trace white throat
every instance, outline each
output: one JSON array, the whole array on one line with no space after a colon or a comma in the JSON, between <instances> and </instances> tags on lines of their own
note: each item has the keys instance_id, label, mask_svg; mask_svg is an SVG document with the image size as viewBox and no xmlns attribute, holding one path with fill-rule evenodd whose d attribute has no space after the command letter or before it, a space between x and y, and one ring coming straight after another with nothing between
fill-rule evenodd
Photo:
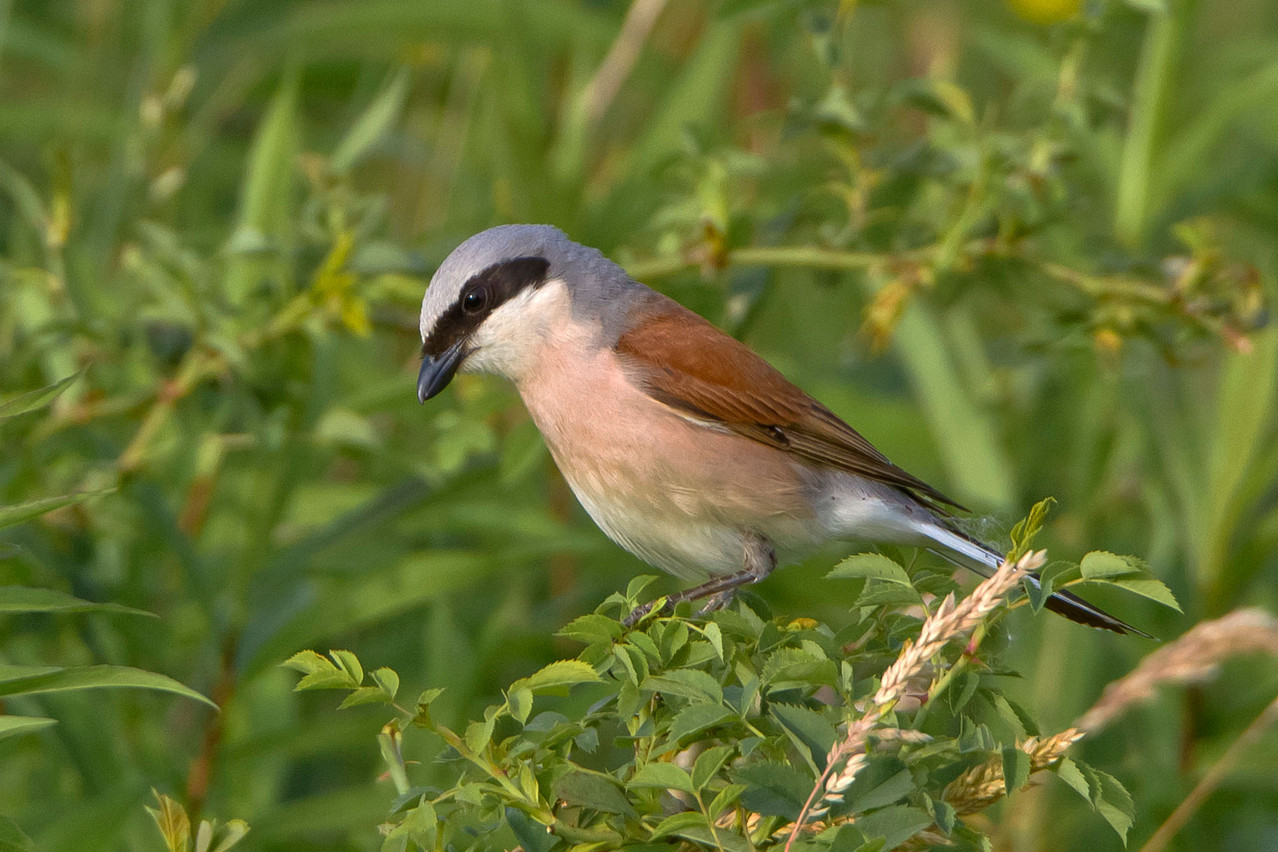
<instances>
[{"instance_id":1,"label":"white throat","mask_svg":"<svg viewBox=\"0 0 1278 852\"><path fill-rule=\"evenodd\" d=\"M461 371L489 373L506 377L520 386L527 376L547 357L566 346L579 350L598 339L599 325L585 323L572 311L572 296L562 279L552 279L537 287L528 289L498 307L479 327L470 340L473 351L461 367Z\"/></svg>"}]
</instances>

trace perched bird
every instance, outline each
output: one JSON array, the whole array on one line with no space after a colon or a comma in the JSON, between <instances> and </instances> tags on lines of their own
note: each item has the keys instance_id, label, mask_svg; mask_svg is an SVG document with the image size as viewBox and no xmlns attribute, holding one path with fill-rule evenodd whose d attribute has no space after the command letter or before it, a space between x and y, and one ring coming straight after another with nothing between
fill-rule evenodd
<instances>
[{"instance_id":1,"label":"perched bird","mask_svg":"<svg viewBox=\"0 0 1278 852\"><path fill-rule=\"evenodd\" d=\"M638 282L595 249L576 244L550 225L507 225L480 232L457 247L436 271L424 296L420 318L423 357L417 392L422 403L439 393L458 371L494 373L513 381L565 479L589 515L611 539L646 562L682 578L709 580L671 597L671 602L709 597L708 610L728 602L737 587L766 578L782 557L840 539L923 546L987 577L1003 562L1003 555L958 530L950 513L960 505L894 464L828 408L795 386L754 352L682 305ZM1056 591L1045 606L1077 622L1122 633L1139 631L1067 591Z\"/></svg>"}]
</instances>

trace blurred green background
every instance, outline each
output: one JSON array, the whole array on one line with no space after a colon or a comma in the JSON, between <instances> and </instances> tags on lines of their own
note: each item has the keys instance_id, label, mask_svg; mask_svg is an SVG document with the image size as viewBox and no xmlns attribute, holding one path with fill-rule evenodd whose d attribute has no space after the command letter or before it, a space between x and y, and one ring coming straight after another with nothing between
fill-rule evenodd
<instances>
[{"instance_id":1,"label":"blurred green background","mask_svg":"<svg viewBox=\"0 0 1278 852\"><path fill-rule=\"evenodd\" d=\"M607 541L573 501L510 387L470 375L423 409L414 398L417 305L433 267L464 237L499 222L552 222L743 338L902 464L978 511L972 531L996 543L1036 499L1057 497L1044 544L1064 558L1100 548L1144 557L1183 602L1184 617L1135 598L1104 597L1116 614L1165 637L1243 604L1278 606L1278 336L1262 324L1278 263L1278 5L1262 0L923 2L439 0L3 0L0 4L0 387L5 397L85 370L51 410L0 423L0 504L104 487L113 492L5 532L0 579L148 609L160 618L30 615L0 618L0 662L25 665L124 664L165 673L215 698L223 713L168 695L109 690L6 699L4 711L58 718L55 728L0 741L0 809L46 850L160 848L143 806L155 786L202 815L248 820L250 849L372 849L391 798L373 741L385 714L296 693L280 662L302 648L352 648L367 665L393 665L411 688L446 686L436 715L451 726L479 711L506 683L575 648L552 633L647 568ZM1082 750L1088 761L1121 777L1138 804L1131 843L1143 843L1278 690L1273 664L1244 659L1208 687L1164 696ZM1011 689L1053 731L1066 725L1153 646L1018 611L1010 654L1024 676ZM1278 849L1278 732L1270 731L1228 775L1174 842L1179 849ZM1005 849L1119 848L1115 834L1063 785L1050 783L1001 810L990 830ZM849 544L773 575L758 591L778 613L838 621L847 606L821 576Z\"/></svg>"}]
</instances>

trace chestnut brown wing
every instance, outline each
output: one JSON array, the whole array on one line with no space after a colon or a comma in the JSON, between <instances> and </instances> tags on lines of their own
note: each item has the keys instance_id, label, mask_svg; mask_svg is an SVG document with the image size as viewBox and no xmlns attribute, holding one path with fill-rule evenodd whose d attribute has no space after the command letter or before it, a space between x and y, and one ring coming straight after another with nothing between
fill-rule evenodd
<instances>
[{"instance_id":1,"label":"chestnut brown wing","mask_svg":"<svg viewBox=\"0 0 1278 852\"><path fill-rule=\"evenodd\" d=\"M692 418L712 422L741 435L793 454L812 465L832 467L898 488L934 510L946 513L942 506L964 509L960 504L892 463L859 433L816 400L795 386L758 355L696 314L662 296L660 307L622 334L615 349L639 386L652 398Z\"/></svg>"}]
</instances>

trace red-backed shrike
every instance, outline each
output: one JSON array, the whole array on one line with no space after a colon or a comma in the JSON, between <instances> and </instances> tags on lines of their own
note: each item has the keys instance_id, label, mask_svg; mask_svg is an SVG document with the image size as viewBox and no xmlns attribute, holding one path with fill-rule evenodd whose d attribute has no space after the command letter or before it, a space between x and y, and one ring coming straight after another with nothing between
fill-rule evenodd
<instances>
[{"instance_id":1,"label":"red-backed shrike","mask_svg":"<svg viewBox=\"0 0 1278 852\"><path fill-rule=\"evenodd\" d=\"M489 229L465 241L439 266L424 296L420 320L423 361L417 385L422 403L443 389L457 371L494 373L513 381L565 479L590 516L611 539L644 561L682 578L708 580L671 600L711 597L710 608L727 602L737 587L764 579L783 557L835 540L848 539L922 546L987 576L1003 562L1002 555L958 530L951 517L956 502L891 462L856 431L745 346L688 309L636 281L598 251L572 242L553 226L513 225ZM1045 606L1079 623L1121 632L1140 632L1065 590L1055 592Z\"/></svg>"}]
</instances>

